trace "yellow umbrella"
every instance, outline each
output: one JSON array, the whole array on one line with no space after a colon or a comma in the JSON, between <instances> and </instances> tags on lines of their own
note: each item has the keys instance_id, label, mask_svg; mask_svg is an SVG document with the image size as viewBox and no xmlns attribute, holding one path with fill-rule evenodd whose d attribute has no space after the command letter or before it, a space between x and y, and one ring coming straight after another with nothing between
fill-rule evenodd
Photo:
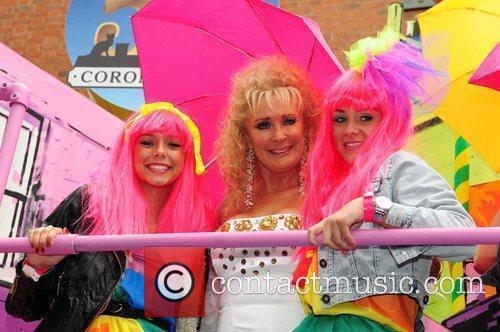
<instances>
[{"instance_id":1,"label":"yellow umbrella","mask_svg":"<svg viewBox=\"0 0 500 332\"><path fill-rule=\"evenodd\" d=\"M417 16L420 28L423 48L426 58L439 70L446 72L449 76L450 81L448 86L438 88L436 93L447 91L445 97L433 112L466 139L488 162L496 172L500 172L500 93L485 87L469 84L468 80L493 48L500 40L500 0L446 0Z\"/></svg>"}]
</instances>

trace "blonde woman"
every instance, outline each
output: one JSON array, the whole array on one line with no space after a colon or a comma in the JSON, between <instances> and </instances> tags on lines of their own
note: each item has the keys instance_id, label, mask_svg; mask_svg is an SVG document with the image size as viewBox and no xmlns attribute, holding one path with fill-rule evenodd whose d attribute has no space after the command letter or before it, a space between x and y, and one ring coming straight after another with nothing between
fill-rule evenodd
<instances>
[{"instance_id":1,"label":"blonde woman","mask_svg":"<svg viewBox=\"0 0 500 332\"><path fill-rule=\"evenodd\" d=\"M283 57L269 57L253 63L234 76L229 109L218 143L220 168L228 188L225 199L219 210L219 218L222 223L218 230L222 232L273 231L289 231L301 229L302 225L299 214L304 194L304 171L308 151L316 130L318 113L316 95L306 75ZM212 250L211 257L217 280L222 284L219 308L218 331L290 331L301 321L304 315L298 296L288 288L295 266L291 259L296 248L229 248Z\"/></svg>"}]
</instances>

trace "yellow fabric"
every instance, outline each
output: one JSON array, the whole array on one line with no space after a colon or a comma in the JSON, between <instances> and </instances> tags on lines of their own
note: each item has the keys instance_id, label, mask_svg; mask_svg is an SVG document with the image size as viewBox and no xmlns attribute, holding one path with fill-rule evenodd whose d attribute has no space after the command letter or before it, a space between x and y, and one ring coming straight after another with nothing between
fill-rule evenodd
<instances>
[{"instance_id":1,"label":"yellow fabric","mask_svg":"<svg viewBox=\"0 0 500 332\"><path fill-rule=\"evenodd\" d=\"M444 99L439 104L434 113L467 140L476 151L484 157L496 172L500 172L500 131L497 124L498 105L500 105L500 93L492 89L468 83L469 79L500 40L500 0L446 0L417 16L421 32L422 44L424 54L428 61L438 70L448 74L450 82L448 86L437 87L435 94L445 93Z\"/></svg>"},{"instance_id":2,"label":"yellow fabric","mask_svg":"<svg viewBox=\"0 0 500 332\"><path fill-rule=\"evenodd\" d=\"M308 273L308 289L304 288L299 294L306 314L325 315L333 315L348 314L355 315L367 318L389 327L397 331L413 331L414 324L418 311L418 305L416 301L405 295L377 295L366 297L362 299L349 302L340 303L327 308L323 308L319 292L312 291L320 288L316 283L319 279L309 279L314 276L318 276L317 266L317 257L316 250L309 250L306 254L308 258L312 258L310 267ZM305 293L306 289L310 291Z\"/></svg>"},{"instance_id":3,"label":"yellow fabric","mask_svg":"<svg viewBox=\"0 0 500 332\"><path fill-rule=\"evenodd\" d=\"M434 6L419 15L425 15L432 14L438 12L460 9L467 8L475 8L482 11L487 12L498 12L500 7L498 0L445 0Z\"/></svg>"},{"instance_id":4,"label":"yellow fabric","mask_svg":"<svg viewBox=\"0 0 500 332\"><path fill-rule=\"evenodd\" d=\"M178 109L172 104L168 102L158 102L156 103L151 103L142 105L140 109L139 114L126 124L125 131L127 132L129 128L142 118L148 115L153 112L158 111L168 111L174 113L182 119L186 125L193 138L194 147L195 167L195 174L200 175L205 171L205 167L201 155L201 139L199 130L195 123L185 114Z\"/></svg>"},{"instance_id":5,"label":"yellow fabric","mask_svg":"<svg viewBox=\"0 0 500 332\"><path fill-rule=\"evenodd\" d=\"M116 332L139 331L143 331L141 325L134 319L104 315L100 315L96 317L96 318L88 329L87 332Z\"/></svg>"}]
</instances>

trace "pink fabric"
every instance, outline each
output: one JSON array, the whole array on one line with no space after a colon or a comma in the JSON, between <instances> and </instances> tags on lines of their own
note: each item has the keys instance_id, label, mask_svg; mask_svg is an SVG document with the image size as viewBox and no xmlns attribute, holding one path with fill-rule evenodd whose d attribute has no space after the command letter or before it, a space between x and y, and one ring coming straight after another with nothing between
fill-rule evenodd
<instances>
[{"instance_id":1,"label":"pink fabric","mask_svg":"<svg viewBox=\"0 0 500 332\"><path fill-rule=\"evenodd\" d=\"M146 102L169 101L185 110L199 126L202 137L202 153L205 163L213 159L212 144L218 134L216 123L220 120L226 106L232 75L253 59L274 54L285 54L308 71L318 89L325 90L341 72L341 67L326 43L315 23L259 0L154 0L132 16L132 23L137 46ZM215 188L219 187L220 182L213 167L207 171Z\"/></svg>"},{"instance_id":2,"label":"pink fabric","mask_svg":"<svg viewBox=\"0 0 500 332\"><path fill-rule=\"evenodd\" d=\"M500 42L490 53L475 72L470 79L469 83L483 86L491 88L500 91Z\"/></svg>"}]
</instances>

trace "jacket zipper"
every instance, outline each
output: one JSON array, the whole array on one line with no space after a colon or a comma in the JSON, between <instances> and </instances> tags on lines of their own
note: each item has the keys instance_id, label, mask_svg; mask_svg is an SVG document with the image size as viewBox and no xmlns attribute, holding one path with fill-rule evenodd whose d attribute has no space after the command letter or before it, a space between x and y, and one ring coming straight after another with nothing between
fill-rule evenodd
<instances>
[{"instance_id":1,"label":"jacket zipper","mask_svg":"<svg viewBox=\"0 0 500 332\"><path fill-rule=\"evenodd\" d=\"M91 322L85 330L86 332L90 326L92 326L93 323L98 316L103 312L104 312L114 292L120 281L121 277L121 275L123 275L124 270L120 262L120 260L118 256L114 250L113 253L115 256L120 267L120 271L121 271L120 277L118 280L110 293L107 298L97 312L97 313L93 318Z\"/></svg>"}]
</instances>

